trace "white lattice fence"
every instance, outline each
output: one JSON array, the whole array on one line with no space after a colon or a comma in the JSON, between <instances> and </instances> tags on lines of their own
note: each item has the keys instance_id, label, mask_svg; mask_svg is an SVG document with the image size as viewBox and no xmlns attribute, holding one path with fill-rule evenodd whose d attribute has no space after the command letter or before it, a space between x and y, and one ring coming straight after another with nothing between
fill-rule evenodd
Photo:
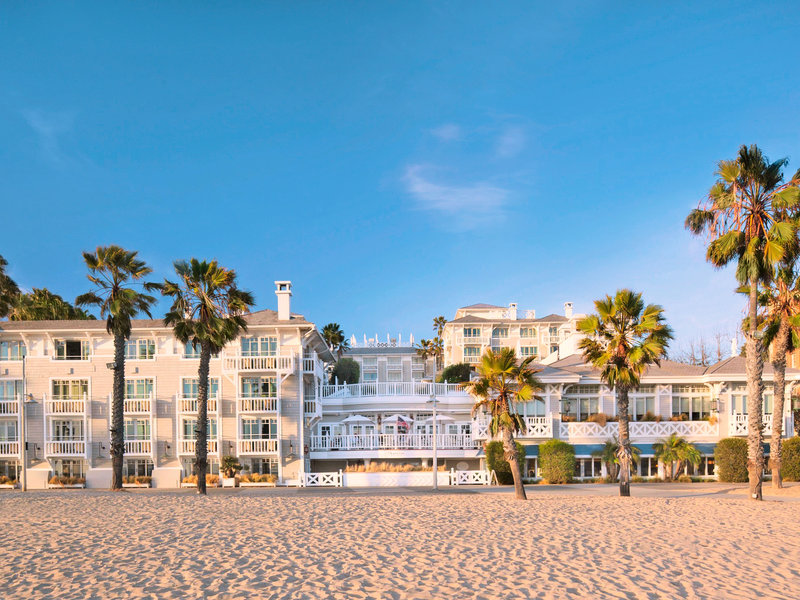
<instances>
[{"instance_id":1,"label":"white lattice fence","mask_svg":"<svg viewBox=\"0 0 800 600\"><path fill-rule=\"evenodd\" d=\"M343 475L341 469L337 472L303 473L301 479L301 487L343 487Z\"/></svg>"},{"instance_id":2,"label":"white lattice fence","mask_svg":"<svg viewBox=\"0 0 800 600\"><path fill-rule=\"evenodd\" d=\"M490 472L483 470L471 470L459 471L451 470L450 475L450 485L489 485L490 481Z\"/></svg>"},{"instance_id":3,"label":"white lattice fence","mask_svg":"<svg viewBox=\"0 0 800 600\"><path fill-rule=\"evenodd\" d=\"M525 417L526 430L523 437L534 438L550 438L553 434L552 417Z\"/></svg>"}]
</instances>

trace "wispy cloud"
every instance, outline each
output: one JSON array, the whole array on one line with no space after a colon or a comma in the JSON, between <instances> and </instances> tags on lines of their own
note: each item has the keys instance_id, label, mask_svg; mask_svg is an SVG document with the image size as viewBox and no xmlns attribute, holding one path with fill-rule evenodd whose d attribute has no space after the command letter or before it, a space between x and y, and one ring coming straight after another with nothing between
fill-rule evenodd
<instances>
[{"instance_id":1,"label":"wispy cloud","mask_svg":"<svg viewBox=\"0 0 800 600\"><path fill-rule=\"evenodd\" d=\"M505 128L498 137L496 142L495 153L499 158L510 158L516 156L525 148L526 142L526 137L525 132L522 127L516 126L510 126Z\"/></svg>"},{"instance_id":2,"label":"wispy cloud","mask_svg":"<svg viewBox=\"0 0 800 600\"><path fill-rule=\"evenodd\" d=\"M22 115L28 124L36 134L43 157L49 162L60 167L70 162L70 158L63 149L60 138L72 131L75 118L75 113L71 111L65 112L50 112L37 109L24 109Z\"/></svg>"},{"instance_id":3,"label":"wispy cloud","mask_svg":"<svg viewBox=\"0 0 800 600\"><path fill-rule=\"evenodd\" d=\"M510 199L510 190L481 182L462 184L446 184L433 181L429 175L431 168L424 165L415 164L407 167L404 178L407 191L413 198L418 209L431 212L444 219L444 225L452 229L467 230L504 220Z\"/></svg>"},{"instance_id":4,"label":"wispy cloud","mask_svg":"<svg viewBox=\"0 0 800 600\"><path fill-rule=\"evenodd\" d=\"M435 128L431 130L432 135L443 141L457 141L461 139L463 135L463 130L458 124L448 123Z\"/></svg>"}]
</instances>

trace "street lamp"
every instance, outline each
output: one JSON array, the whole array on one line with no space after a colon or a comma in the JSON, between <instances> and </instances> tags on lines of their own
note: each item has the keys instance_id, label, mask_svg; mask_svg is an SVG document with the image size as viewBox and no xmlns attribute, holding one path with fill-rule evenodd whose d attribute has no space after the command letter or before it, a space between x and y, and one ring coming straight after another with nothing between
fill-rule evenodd
<instances>
[{"instance_id":1,"label":"street lamp","mask_svg":"<svg viewBox=\"0 0 800 600\"><path fill-rule=\"evenodd\" d=\"M438 468L437 445L437 399L435 393L431 392L430 399L426 402L432 404L433 410L433 441L432 445L433 455L433 489L438 491Z\"/></svg>"}]
</instances>

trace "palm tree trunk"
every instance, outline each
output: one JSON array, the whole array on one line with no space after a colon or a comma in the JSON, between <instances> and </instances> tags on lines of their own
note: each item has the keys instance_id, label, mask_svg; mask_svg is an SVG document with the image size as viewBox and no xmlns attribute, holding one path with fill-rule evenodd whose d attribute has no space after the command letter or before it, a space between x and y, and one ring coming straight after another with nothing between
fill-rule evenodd
<instances>
[{"instance_id":1,"label":"palm tree trunk","mask_svg":"<svg viewBox=\"0 0 800 600\"><path fill-rule=\"evenodd\" d=\"M111 416L111 436L110 453L112 460L112 475L111 490L122 490L123 476L124 444L124 404L125 382L125 339L122 335L114 334L114 361Z\"/></svg>"},{"instance_id":2,"label":"palm tree trunk","mask_svg":"<svg viewBox=\"0 0 800 600\"><path fill-rule=\"evenodd\" d=\"M772 489L783 488L780 471L782 462L782 447L783 419L785 396L785 382L786 358L791 331L788 319L782 318L775 341L774 349L775 353L772 363L774 370L774 399L772 429L770 444L770 465L772 473Z\"/></svg>"},{"instance_id":3,"label":"palm tree trunk","mask_svg":"<svg viewBox=\"0 0 800 600\"><path fill-rule=\"evenodd\" d=\"M508 428L503 428L502 437L505 456L506 461L509 463L511 470L515 488L515 497L519 500L526 500L527 498L522 479L521 469L518 458L516 444L511 432Z\"/></svg>"},{"instance_id":4,"label":"palm tree trunk","mask_svg":"<svg viewBox=\"0 0 800 600\"><path fill-rule=\"evenodd\" d=\"M762 342L756 337L757 329L757 279L752 277L749 288L748 333L746 343L746 357L748 424L748 461L749 489L750 497L755 500L762 500L762 477L764 469L762 407L762 399L763 385L762 381L763 367Z\"/></svg>"},{"instance_id":5,"label":"palm tree trunk","mask_svg":"<svg viewBox=\"0 0 800 600\"><path fill-rule=\"evenodd\" d=\"M208 413L209 373L211 350L209 343L205 341L201 343L200 362L198 372L198 414L196 436L195 471L197 478L197 494L207 495L206 477L207 469Z\"/></svg>"},{"instance_id":6,"label":"palm tree trunk","mask_svg":"<svg viewBox=\"0 0 800 600\"><path fill-rule=\"evenodd\" d=\"M619 474L620 496L630 496L630 475L631 453L629 430L629 419L628 412L629 404L628 391L627 387L619 387L617 390L617 401L619 429L619 447L618 451L619 465Z\"/></svg>"}]
</instances>

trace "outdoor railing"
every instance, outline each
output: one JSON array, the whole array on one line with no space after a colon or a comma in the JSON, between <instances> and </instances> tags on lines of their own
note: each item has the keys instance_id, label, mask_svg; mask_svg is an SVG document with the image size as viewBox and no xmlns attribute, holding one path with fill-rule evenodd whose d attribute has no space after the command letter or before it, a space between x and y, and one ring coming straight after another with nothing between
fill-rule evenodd
<instances>
[{"instance_id":1,"label":"outdoor railing","mask_svg":"<svg viewBox=\"0 0 800 600\"><path fill-rule=\"evenodd\" d=\"M274 454L278 452L278 439L247 439L245 440L239 440L237 444L239 455L253 454L257 455L266 454Z\"/></svg>"},{"instance_id":2,"label":"outdoor railing","mask_svg":"<svg viewBox=\"0 0 800 600\"><path fill-rule=\"evenodd\" d=\"M47 441L45 445L47 456L84 456L86 449L86 442L83 440L71 440L67 441Z\"/></svg>"},{"instance_id":3,"label":"outdoor railing","mask_svg":"<svg viewBox=\"0 0 800 600\"><path fill-rule=\"evenodd\" d=\"M19 412L19 407L20 403L19 399L14 399L5 397L0 399L0 415L5 416L16 416Z\"/></svg>"},{"instance_id":4,"label":"outdoor railing","mask_svg":"<svg viewBox=\"0 0 800 600\"><path fill-rule=\"evenodd\" d=\"M125 454L141 454L148 455L152 454L152 444L151 440L125 440Z\"/></svg>"},{"instance_id":5,"label":"outdoor railing","mask_svg":"<svg viewBox=\"0 0 800 600\"><path fill-rule=\"evenodd\" d=\"M20 446L19 441L4 440L0 440L0 456L6 457L19 456Z\"/></svg>"},{"instance_id":6,"label":"outdoor railing","mask_svg":"<svg viewBox=\"0 0 800 600\"><path fill-rule=\"evenodd\" d=\"M152 397L146 397L144 398L126 398L124 401L124 412L129 414L142 413L150 413L152 405Z\"/></svg>"},{"instance_id":7,"label":"outdoor railing","mask_svg":"<svg viewBox=\"0 0 800 600\"><path fill-rule=\"evenodd\" d=\"M433 443L433 434L354 434L352 435L332 435L328 436L312 435L310 441L310 449L319 451L346 450L432 449ZM470 434L437 434L437 449L472 449L477 447L477 443Z\"/></svg>"},{"instance_id":8,"label":"outdoor railing","mask_svg":"<svg viewBox=\"0 0 800 600\"><path fill-rule=\"evenodd\" d=\"M529 438L553 438L553 421L552 417L524 417L526 428L525 433L520 433L520 437Z\"/></svg>"},{"instance_id":9,"label":"outdoor railing","mask_svg":"<svg viewBox=\"0 0 800 600\"><path fill-rule=\"evenodd\" d=\"M684 437L717 437L719 433L719 424L703 420L701 421L629 421L629 434L631 439L652 438L660 438L674 434ZM585 439L608 440L619 435L619 425L616 421L604 424L588 422L559 422L559 438L563 440Z\"/></svg>"},{"instance_id":10,"label":"outdoor railing","mask_svg":"<svg viewBox=\"0 0 800 600\"><path fill-rule=\"evenodd\" d=\"M490 340L489 336L470 336L456 335L456 345L488 345Z\"/></svg>"},{"instance_id":11,"label":"outdoor railing","mask_svg":"<svg viewBox=\"0 0 800 600\"><path fill-rule=\"evenodd\" d=\"M196 451L196 440L178 439L178 451L179 455L194 455ZM217 454L218 452L219 443L217 439L207 439L207 454Z\"/></svg>"},{"instance_id":12,"label":"outdoor railing","mask_svg":"<svg viewBox=\"0 0 800 600\"><path fill-rule=\"evenodd\" d=\"M224 357L223 364L224 371L294 371L294 356L235 356L233 357Z\"/></svg>"},{"instance_id":13,"label":"outdoor railing","mask_svg":"<svg viewBox=\"0 0 800 600\"><path fill-rule=\"evenodd\" d=\"M45 409L47 414L85 414L87 401L85 394L82 398L69 397L63 398L56 397L52 398L45 398Z\"/></svg>"},{"instance_id":14,"label":"outdoor railing","mask_svg":"<svg viewBox=\"0 0 800 600\"><path fill-rule=\"evenodd\" d=\"M434 393L437 397L458 396L464 397L468 394L462 389L461 384L418 382L368 382L366 383L333 385L332 384L321 385L321 398L367 397L372 396L429 396Z\"/></svg>"},{"instance_id":15,"label":"outdoor railing","mask_svg":"<svg viewBox=\"0 0 800 600\"><path fill-rule=\"evenodd\" d=\"M303 358L302 364L303 364L303 373L314 374L319 378L323 378L324 374L324 370L322 364L318 359L312 358Z\"/></svg>"},{"instance_id":16,"label":"outdoor railing","mask_svg":"<svg viewBox=\"0 0 800 600\"><path fill-rule=\"evenodd\" d=\"M237 399L240 412L273 412L277 411L278 397L241 397Z\"/></svg>"},{"instance_id":17,"label":"outdoor railing","mask_svg":"<svg viewBox=\"0 0 800 600\"><path fill-rule=\"evenodd\" d=\"M186 397L178 395L177 397L178 403L178 410L182 413L196 413L198 409L198 399L195 397ZM207 412L217 412L218 408L218 401L217 397L209 397L207 401Z\"/></svg>"},{"instance_id":18,"label":"outdoor railing","mask_svg":"<svg viewBox=\"0 0 800 600\"><path fill-rule=\"evenodd\" d=\"M729 434L733 436L746 436L748 433L748 414L733 413L729 422ZM762 419L763 427L762 432L768 435L772 433L773 421L773 414L763 414Z\"/></svg>"}]
</instances>

